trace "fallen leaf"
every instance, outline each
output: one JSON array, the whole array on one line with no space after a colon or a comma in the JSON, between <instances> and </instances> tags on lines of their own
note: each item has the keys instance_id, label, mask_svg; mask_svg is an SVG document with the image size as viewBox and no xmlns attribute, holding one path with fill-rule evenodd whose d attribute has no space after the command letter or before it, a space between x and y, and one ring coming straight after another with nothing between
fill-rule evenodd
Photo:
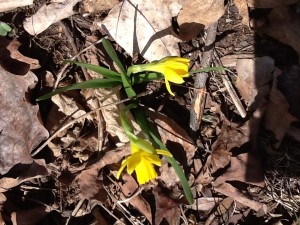
<instances>
[{"instance_id":1,"label":"fallen leaf","mask_svg":"<svg viewBox=\"0 0 300 225\"><path fill-rule=\"evenodd\" d=\"M152 225L152 216L150 204L139 194L131 198L132 195L134 195L138 189L138 185L134 178L126 173L122 175L122 178L124 182L121 186L121 189L124 195L128 198L130 198L130 204L132 205L142 213L148 220Z\"/></svg>"},{"instance_id":2,"label":"fallen leaf","mask_svg":"<svg viewBox=\"0 0 300 225\"><path fill-rule=\"evenodd\" d=\"M291 9L287 6L285 7L283 6L280 7L274 8L271 12L268 17L269 23L262 27L261 31L266 34L285 44L290 45L298 54L299 57L300 55L300 30L297 28L300 27L300 13L295 11L289 10Z\"/></svg>"},{"instance_id":3,"label":"fallen leaf","mask_svg":"<svg viewBox=\"0 0 300 225\"><path fill-rule=\"evenodd\" d=\"M85 12L92 13L97 13L103 11L109 10L114 7L114 6L120 2L119 0L84 0L82 3L83 7Z\"/></svg>"},{"instance_id":4,"label":"fallen leaf","mask_svg":"<svg viewBox=\"0 0 300 225\"><path fill-rule=\"evenodd\" d=\"M156 225L160 225L164 218L170 225L178 225L180 220L180 213L179 204L177 203L163 192L161 188L157 186L154 190L153 193L155 198L156 212L155 210L154 223Z\"/></svg>"},{"instance_id":5,"label":"fallen leaf","mask_svg":"<svg viewBox=\"0 0 300 225\"><path fill-rule=\"evenodd\" d=\"M273 72L275 68L274 61L271 57L265 56L265 57L250 59L238 59L237 61L236 68L238 76L237 75L236 86L249 108L250 111L254 111L257 107L262 101L270 92L270 85L273 79Z\"/></svg>"},{"instance_id":6,"label":"fallen leaf","mask_svg":"<svg viewBox=\"0 0 300 225\"><path fill-rule=\"evenodd\" d=\"M179 36L182 40L186 41L196 37L204 28L207 28L214 23L218 21L219 18L223 15L225 10L224 5L224 0L201 0L191 1L179 0L180 4L182 5L182 9L179 13L177 20L179 25Z\"/></svg>"},{"instance_id":7,"label":"fallen leaf","mask_svg":"<svg viewBox=\"0 0 300 225\"><path fill-rule=\"evenodd\" d=\"M124 1L115 6L109 13L107 17L102 22L98 22L99 27L107 29L112 37L126 52L132 56L138 53L142 55L146 59L150 61L158 60L166 56L173 55L179 55L179 50L178 45L179 39L173 36L174 34L172 27L172 17L177 16L178 13L181 7L176 1L162 0L151 0L147 1L141 0L133 0L131 1Z\"/></svg>"},{"instance_id":8,"label":"fallen leaf","mask_svg":"<svg viewBox=\"0 0 300 225\"><path fill-rule=\"evenodd\" d=\"M238 181L242 182L247 183L261 187L265 187L264 176L261 159L257 156L253 154L249 153L243 153L231 158L229 167L223 174L216 178L216 179L213 183L214 186L218 186L223 183L227 181Z\"/></svg>"},{"instance_id":9,"label":"fallen leaf","mask_svg":"<svg viewBox=\"0 0 300 225\"><path fill-rule=\"evenodd\" d=\"M20 44L15 38L11 41L3 37L0 37L0 63L1 67L11 73L18 75L24 75L31 69L35 69L39 68L39 64L38 60L27 57L21 54L18 50Z\"/></svg>"},{"instance_id":10,"label":"fallen leaf","mask_svg":"<svg viewBox=\"0 0 300 225\"><path fill-rule=\"evenodd\" d=\"M31 35L36 35L42 32L48 28L51 25L63 19L73 15L74 13L75 15L74 7L77 3L81 1L82 0L63 0L61 1L52 3L48 5L44 5L32 16L28 18L27 17L23 23L23 25L24 29Z\"/></svg>"},{"instance_id":11,"label":"fallen leaf","mask_svg":"<svg viewBox=\"0 0 300 225\"><path fill-rule=\"evenodd\" d=\"M43 127L38 118L38 105L34 106L27 102L25 95L29 88L33 88L38 80L32 72L28 72L25 76L17 76L6 71L4 71L0 66L0 80L1 78L0 87L0 100L1 104L0 115L1 120L0 123L0 157L0 173L4 174L14 166L19 163L25 164L29 164L33 161L30 154L33 149L44 139L48 138L48 131Z\"/></svg>"},{"instance_id":12,"label":"fallen leaf","mask_svg":"<svg viewBox=\"0 0 300 225\"><path fill-rule=\"evenodd\" d=\"M33 0L25 0L21 1L17 0L0 0L0 12L5 12L15 9L19 7L23 7L26 6L31 5L33 4Z\"/></svg>"},{"instance_id":13,"label":"fallen leaf","mask_svg":"<svg viewBox=\"0 0 300 225\"><path fill-rule=\"evenodd\" d=\"M242 19L241 23L244 25L249 26L249 14L248 9L247 0L234 0L235 6L238 8L240 16L242 17Z\"/></svg>"},{"instance_id":14,"label":"fallen leaf","mask_svg":"<svg viewBox=\"0 0 300 225\"><path fill-rule=\"evenodd\" d=\"M178 154L178 160L183 164L191 165L193 157L197 149L193 141L189 136L187 132L173 120L165 115L161 113L152 111L153 110L148 110L147 113L151 119L155 122L158 127L158 130L161 136L163 143L167 144L167 146L174 155Z\"/></svg>"},{"instance_id":15,"label":"fallen leaf","mask_svg":"<svg viewBox=\"0 0 300 225\"><path fill-rule=\"evenodd\" d=\"M242 204L249 207L254 210L254 211L259 212L263 211L265 215L267 207L264 203L261 203L250 199L246 194L242 193L242 192L226 182L214 187L214 190L225 195Z\"/></svg>"},{"instance_id":16,"label":"fallen leaf","mask_svg":"<svg viewBox=\"0 0 300 225\"><path fill-rule=\"evenodd\" d=\"M83 171L78 175L76 180L79 184L80 188L80 198L83 199L93 199L101 189L101 186L96 185L99 184L99 180L98 176L100 172L101 169L105 166L110 164L117 163L124 157L130 154L130 147L128 143L124 146L117 149L119 150L112 150L106 153L99 161L94 164L89 168Z\"/></svg>"},{"instance_id":17,"label":"fallen leaf","mask_svg":"<svg viewBox=\"0 0 300 225\"><path fill-rule=\"evenodd\" d=\"M199 197L201 198L196 198L193 205L188 205L184 206L190 209L202 211L209 211L213 209L222 199L223 198L206 197Z\"/></svg>"},{"instance_id":18,"label":"fallen leaf","mask_svg":"<svg viewBox=\"0 0 300 225\"><path fill-rule=\"evenodd\" d=\"M20 173L16 174L17 178L8 177L4 177L0 179L0 192L5 192L27 181L33 180L35 179L44 177L49 175L49 172L47 171L45 161L41 159L37 160L36 160L30 165L19 165L20 169L19 168Z\"/></svg>"},{"instance_id":19,"label":"fallen leaf","mask_svg":"<svg viewBox=\"0 0 300 225\"><path fill-rule=\"evenodd\" d=\"M290 5L298 2L298 0L279 0L273 1L275 0L258 0L260 1L254 0L246 0L249 7L260 8L272 8L279 7L287 5Z\"/></svg>"},{"instance_id":20,"label":"fallen leaf","mask_svg":"<svg viewBox=\"0 0 300 225\"><path fill-rule=\"evenodd\" d=\"M11 220L13 225L34 225L39 224L39 223L49 212L49 208L51 207L42 206L38 206L38 207L26 209L21 210L17 212L13 212L11 215Z\"/></svg>"},{"instance_id":21,"label":"fallen leaf","mask_svg":"<svg viewBox=\"0 0 300 225\"><path fill-rule=\"evenodd\" d=\"M290 106L286 98L280 90L278 90L278 79L281 72L277 69L274 74L273 86L270 95L270 99L267 106L265 114L265 121L264 125L265 129L272 131L279 142L275 144L278 148L283 138L287 133L290 127L291 123L298 120L296 117L289 112ZM295 80L286 77L282 77L282 81L285 80L284 84L281 85L282 89L288 88L295 84ZM289 91L291 96L291 92L296 95L291 97L296 99L293 100L294 102L297 98L296 93L300 92L293 87L293 91ZM294 104L292 105L298 107L298 103ZM286 74L281 76L288 76L288 73L284 73ZM291 85L287 85L287 81L289 84ZM295 75L298 76L298 74ZM285 88L282 87L285 86Z\"/></svg>"}]
</instances>

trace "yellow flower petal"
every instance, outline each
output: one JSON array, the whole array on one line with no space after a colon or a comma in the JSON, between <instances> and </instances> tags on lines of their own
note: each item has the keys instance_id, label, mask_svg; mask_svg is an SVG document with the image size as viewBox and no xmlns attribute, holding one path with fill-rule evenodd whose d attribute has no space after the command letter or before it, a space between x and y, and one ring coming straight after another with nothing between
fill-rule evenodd
<instances>
[{"instance_id":1,"label":"yellow flower petal","mask_svg":"<svg viewBox=\"0 0 300 225\"><path fill-rule=\"evenodd\" d=\"M122 172L126 166L127 164L127 159L125 159L122 163L122 164L119 170L118 171L117 175L117 179L119 179Z\"/></svg>"},{"instance_id":2,"label":"yellow flower petal","mask_svg":"<svg viewBox=\"0 0 300 225\"><path fill-rule=\"evenodd\" d=\"M159 155L153 154L149 154L145 155L142 157L150 163L154 164L158 166L161 166L161 161L159 157L157 156Z\"/></svg>"},{"instance_id":3,"label":"yellow flower petal","mask_svg":"<svg viewBox=\"0 0 300 225\"><path fill-rule=\"evenodd\" d=\"M160 149L156 149L157 153L157 154L164 155L171 157L173 157L173 155L168 151Z\"/></svg>"},{"instance_id":4,"label":"yellow flower petal","mask_svg":"<svg viewBox=\"0 0 300 225\"><path fill-rule=\"evenodd\" d=\"M149 181L157 177L157 174L152 164L150 163L149 163L143 159L142 159L140 164L136 167L137 181L138 179L139 184L144 184Z\"/></svg>"},{"instance_id":5,"label":"yellow flower petal","mask_svg":"<svg viewBox=\"0 0 300 225\"><path fill-rule=\"evenodd\" d=\"M169 81L177 84L181 84L185 82L184 81L182 77L177 74L179 73L176 73L176 71L166 68L165 79Z\"/></svg>"},{"instance_id":6,"label":"yellow flower petal","mask_svg":"<svg viewBox=\"0 0 300 225\"><path fill-rule=\"evenodd\" d=\"M133 174L132 173L140 162L141 162L141 157L139 153L135 153L133 154L127 158L127 171L129 174Z\"/></svg>"},{"instance_id":7,"label":"yellow flower petal","mask_svg":"<svg viewBox=\"0 0 300 225\"><path fill-rule=\"evenodd\" d=\"M171 90L171 88L168 80L166 78L165 80L165 84L168 91L171 95L175 96L175 95Z\"/></svg>"}]
</instances>

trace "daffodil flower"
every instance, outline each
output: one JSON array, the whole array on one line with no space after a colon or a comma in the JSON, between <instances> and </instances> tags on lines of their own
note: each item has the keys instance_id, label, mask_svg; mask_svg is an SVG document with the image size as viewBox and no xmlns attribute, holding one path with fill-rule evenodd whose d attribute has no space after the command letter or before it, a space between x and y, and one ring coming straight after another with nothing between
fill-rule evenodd
<instances>
[{"instance_id":1,"label":"daffodil flower","mask_svg":"<svg viewBox=\"0 0 300 225\"><path fill-rule=\"evenodd\" d=\"M170 84L169 82L180 84L184 83L183 77L187 77L189 76L188 72L188 68L190 60L188 59L174 56L170 56L162 59L161 60L146 64L136 65L131 66L128 70L129 72L134 73L142 72L147 71L157 72L163 74L165 78L165 81L166 87L169 93L174 96L174 94L171 90Z\"/></svg>"},{"instance_id":2,"label":"daffodil flower","mask_svg":"<svg viewBox=\"0 0 300 225\"><path fill-rule=\"evenodd\" d=\"M136 173L137 178L138 182L140 185L144 184L153 179L157 177L157 174L155 170L154 165L161 166L161 160L158 155L158 154L172 157L172 154L169 152L164 150L156 149L151 145L153 149L153 153L149 153L149 151L144 149L143 150L141 146L136 145L132 140L131 143L131 148L132 154L125 159L122 163L120 168L117 174L117 178L118 180L120 176L125 167L127 166L127 173L132 174L134 170ZM147 140L142 140L145 141Z\"/></svg>"}]
</instances>

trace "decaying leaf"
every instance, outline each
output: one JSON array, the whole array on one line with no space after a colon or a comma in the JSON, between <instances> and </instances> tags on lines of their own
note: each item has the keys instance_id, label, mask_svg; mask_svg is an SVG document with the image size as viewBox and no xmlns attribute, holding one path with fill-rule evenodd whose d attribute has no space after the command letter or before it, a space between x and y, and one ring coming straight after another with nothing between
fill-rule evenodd
<instances>
[{"instance_id":1,"label":"decaying leaf","mask_svg":"<svg viewBox=\"0 0 300 225\"><path fill-rule=\"evenodd\" d=\"M0 75L1 79L0 86L0 99L1 103L0 114L1 121L0 122L0 168L0 173L3 174L5 173L16 164L20 163L27 164L31 163L32 159L30 155L31 151L43 140L48 137L48 132L41 124L37 117L38 109L38 105L34 106L27 102L25 97L25 93L30 88L34 87L37 80L36 76L32 72L28 72L25 76L17 76L6 71L0 67Z\"/></svg>"},{"instance_id":2,"label":"decaying leaf","mask_svg":"<svg viewBox=\"0 0 300 225\"><path fill-rule=\"evenodd\" d=\"M249 26L249 14L248 9L247 0L234 0L234 2L239 11L240 16L242 16L242 21L241 21L243 25Z\"/></svg>"},{"instance_id":3,"label":"decaying leaf","mask_svg":"<svg viewBox=\"0 0 300 225\"><path fill-rule=\"evenodd\" d=\"M292 122L298 120L296 116L292 115L290 112L290 107L289 103L284 95L278 88L278 80L280 76L278 76L282 73L278 69L275 71L272 89L270 95L270 99L268 103L265 115L265 122L264 127L268 130L272 131L279 142L275 145L278 147L282 139L287 133L289 129ZM294 84L296 87L299 82L296 76L300 75L296 73L295 76L288 77L290 73L285 73L282 78L281 90L284 92L288 91L290 96L288 98L292 101L299 99L299 90L295 88ZM293 102L293 109L299 108L298 103ZM289 91L288 88L293 88Z\"/></svg>"},{"instance_id":4,"label":"decaying leaf","mask_svg":"<svg viewBox=\"0 0 300 225\"><path fill-rule=\"evenodd\" d=\"M93 199L97 194L101 188L101 186L96 185L99 184L99 180L98 176L100 172L101 169L105 166L110 164L117 163L124 157L130 154L130 148L129 144L124 145L126 146L121 147L117 150L114 151L112 150L106 153L99 161L94 164L88 169L83 171L77 176L77 180L80 186L80 198L83 199Z\"/></svg>"},{"instance_id":5,"label":"decaying leaf","mask_svg":"<svg viewBox=\"0 0 300 225\"><path fill-rule=\"evenodd\" d=\"M0 63L1 67L10 72L17 75L25 75L28 71L30 69L35 69L39 68L39 64L38 60L24 56L18 50L19 46L20 48L20 43L15 39L11 41L3 37L0 37Z\"/></svg>"},{"instance_id":6,"label":"decaying leaf","mask_svg":"<svg viewBox=\"0 0 300 225\"><path fill-rule=\"evenodd\" d=\"M263 212L264 215L266 212L267 207L265 204L255 201L251 199L245 194L240 190L225 182L226 183L223 183L218 186L214 187L214 190L223 194L244 205L249 207L257 212Z\"/></svg>"},{"instance_id":7,"label":"decaying leaf","mask_svg":"<svg viewBox=\"0 0 300 225\"><path fill-rule=\"evenodd\" d=\"M238 181L247 183L255 185L260 187L264 187L265 186L264 179L264 175L262 165L262 163L259 157L253 154L249 153L244 153L238 155L234 157L231 157L230 166L221 176L217 177L215 181L213 183L214 186L217 186L227 181Z\"/></svg>"},{"instance_id":8,"label":"decaying leaf","mask_svg":"<svg viewBox=\"0 0 300 225\"><path fill-rule=\"evenodd\" d=\"M287 5L293 4L299 1L297 0L275 0L277 1L271 0L246 0L249 7L260 8L270 8L281 7Z\"/></svg>"},{"instance_id":9,"label":"decaying leaf","mask_svg":"<svg viewBox=\"0 0 300 225\"><path fill-rule=\"evenodd\" d=\"M23 23L24 28L28 33L32 35L36 35L42 32L48 28L51 25L63 19L73 15L75 13L74 10L74 6L81 0L60 0L62 1L57 1L48 5L46 5L46 4L39 9L34 15L26 19Z\"/></svg>"},{"instance_id":10,"label":"decaying leaf","mask_svg":"<svg viewBox=\"0 0 300 225\"><path fill-rule=\"evenodd\" d=\"M194 156L195 152L197 149L194 144L192 139L191 139L186 131L173 120L165 115L161 113L152 111L153 110L148 110L147 112L150 118L157 124L159 133L160 133L163 143L167 143L167 147L173 148L169 150L180 157L180 159L186 158L186 160L185 161L181 160L181 163L191 165L193 156ZM168 144L168 142L172 142Z\"/></svg>"},{"instance_id":11,"label":"decaying leaf","mask_svg":"<svg viewBox=\"0 0 300 225\"><path fill-rule=\"evenodd\" d=\"M273 9L269 15L268 18L269 22L266 26L262 27L262 32L263 32L272 37L283 43L291 46L298 54L299 57L300 55L300 30L298 29L300 26L300 13L295 10L296 11L290 10L289 6L281 6L283 7L278 7Z\"/></svg>"},{"instance_id":12,"label":"decaying leaf","mask_svg":"<svg viewBox=\"0 0 300 225\"><path fill-rule=\"evenodd\" d=\"M217 21L223 15L225 10L224 5L224 0L197 0L191 1L179 0L180 4L182 5L182 9L178 15L179 33L180 38L185 41L190 40L200 33L201 30L208 27Z\"/></svg>"},{"instance_id":13,"label":"decaying leaf","mask_svg":"<svg viewBox=\"0 0 300 225\"><path fill-rule=\"evenodd\" d=\"M206 197L202 197L195 199L194 205L187 205L186 207L190 209L202 211L209 211L213 209L222 199L223 198Z\"/></svg>"},{"instance_id":14,"label":"decaying leaf","mask_svg":"<svg viewBox=\"0 0 300 225\"><path fill-rule=\"evenodd\" d=\"M133 179L133 177L127 174L123 174L122 177L122 178L124 181L125 182L121 185L121 189L123 193L127 198L131 198L129 202L145 216L152 225L152 214L150 205L140 194L133 197L132 197L138 190L138 186L137 182Z\"/></svg>"},{"instance_id":15,"label":"decaying leaf","mask_svg":"<svg viewBox=\"0 0 300 225\"><path fill-rule=\"evenodd\" d=\"M236 86L251 111L256 110L257 107L262 101L270 92L270 85L273 79L273 72L275 68L274 61L271 57L265 56L265 57L250 59L238 59L237 61L236 68L238 75L236 83Z\"/></svg>"},{"instance_id":16,"label":"decaying leaf","mask_svg":"<svg viewBox=\"0 0 300 225\"><path fill-rule=\"evenodd\" d=\"M139 0L132 0L130 1L124 1L115 6L109 13L103 22L99 22L98 24L101 28L104 25L116 42L122 47L132 56L137 53L141 54L145 58L150 61L158 60L166 56L173 55L179 55L179 51L178 44L179 40L173 36L174 33L171 25L172 17L177 16L178 13L181 7L176 1L162 0L153 0L149 1Z\"/></svg>"},{"instance_id":17,"label":"decaying leaf","mask_svg":"<svg viewBox=\"0 0 300 225\"><path fill-rule=\"evenodd\" d=\"M19 7L23 7L26 6L31 5L33 4L33 0L25 0L21 1L17 0L0 0L0 12L5 12L15 9Z\"/></svg>"},{"instance_id":18,"label":"decaying leaf","mask_svg":"<svg viewBox=\"0 0 300 225\"><path fill-rule=\"evenodd\" d=\"M161 224L164 218L170 225L175 225L179 224L180 218L180 213L179 204L177 203L163 192L162 189L157 186L154 191L156 210L154 218L154 224L157 225Z\"/></svg>"},{"instance_id":19,"label":"decaying leaf","mask_svg":"<svg viewBox=\"0 0 300 225\"><path fill-rule=\"evenodd\" d=\"M119 0L85 0L82 2L84 10L85 11L89 13L95 13L107 10L109 10L114 7L114 6L120 2Z\"/></svg>"},{"instance_id":20,"label":"decaying leaf","mask_svg":"<svg viewBox=\"0 0 300 225\"><path fill-rule=\"evenodd\" d=\"M5 192L9 190L14 187L15 187L24 182L32 180L43 177L48 176L49 174L46 168L45 161L40 159L41 160L36 160L30 165L20 165L20 168L21 166L23 170L19 170L22 171L19 173L17 178L5 177L1 178L0 181L0 192Z\"/></svg>"}]
</instances>

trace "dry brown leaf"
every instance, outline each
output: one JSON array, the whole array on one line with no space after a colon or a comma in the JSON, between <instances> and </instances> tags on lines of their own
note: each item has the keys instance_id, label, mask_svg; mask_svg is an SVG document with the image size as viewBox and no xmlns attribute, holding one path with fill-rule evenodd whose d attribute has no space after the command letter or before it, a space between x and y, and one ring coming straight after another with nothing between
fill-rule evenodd
<instances>
[{"instance_id":1,"label":"dry brown leaf","mask_svg":"<svg viewBox=\"0 0 300 225\"><path fill-rule=\"evenodd\" d=\"M271 0L247 0L247 3L249 7L260 8L272 8L279 7L292 4L299 2L299 0L275 0L277 1Z\"/></svg>"},{"instance_id":2,"label":"dry brown leaf","mask_svg":"<svg viewBox=\"0 0 300 225\"><path fill-rule=\"evenodd\" d=\"M29 34L34 35L36 35L42 32L48 28L51 25L63 19L73 15L74 14L75 14L74 10L74 6L79 2L82 0L62 0L62 1L51 3L52 4L42 6L34 15L28 18L27 17L23 23L24 30L25 29Z\"/></svg>"},{"instance_id":3,"label":"dry brown leaf","mask_svg":"<svg viewBox=\"0 0 300 225\"><path fill-rule=\"evenodd\" d=\"M42 206L38 206L38 207L21 210L20 210L17 212L13 212L11 215L11 220L13 225L34 225L39 224L40 221L48 214L50 210L48 209L51 207Z\"/></svg>"},{"instance_id":4,"label":"dry brown leaf","mask_svg":"<svg viewBox=\"0 0 300 225\"><path fill-rule=\"evenodd\" d=\"M266 112L265 115L265 123L264 125L266 129L272 131L279 142L276 146L279 146L282 139L285 136L289 129L291 124L293 121L297 121L297 118L291 114L290 113L289 111L290 107L288 102L286 98L281 91L278 90L278 78L282 71L276 70L274 75L275 77L273 81L273 84L272 89L270 95L270 100L267 106ZM295 83L291 84L295 86ZM296 94L297 92L293 93ZM285 87L288 88L290 87ZM292 96L295 97L297 96Z\"/></svg>"},{"instance_id":5,"label":"dry brown leaf","mask_svg":"<svg viewBox=\"0 0 300 225\"><path fill-rule=\"evenodd\" d=\"M275 68L274 61L271 57L265 56L265 57L250 59L238 59L237 62L236 68L238 75L236 83L236 86L251 111L256 110L257 107L262 101L270 92L270 84L273 79L273 72Z\"/></svg>"},{"instance_id":6,"label":"dry brown leaf","mask_svg":"<svg viewBox=\"0 0 300 225\"><path fill-rule=\"evenodd\" d=\"M242 21L241 21L243 25L249 26L249 14L248 9L247 0L234 0L234 2L239 11L240 16L242 16Z\"/></svg>"},{"instance_id":7,"label":"dry brown leaf","mask_svg":"<svg viewBox=\"0 0 300 225\"><path fill-rule=\"evenodd\" d=\"M11 41L3 37L0 37L0 63L1 67L10 72L17 75L25 75L28 71L30 69L35 69L39 68L39 64L38 60L27 57L21 54L18 50L20 43L15 39Z\"/></svg>"},{"instance_id":8,"label":"dry brown leaf","mask_svg":"<svg viewBox=\"0 0 300 225\"><path fill-rule=\"evenodd\" d=\"M194 204L192 205L187 205L186 207L190 209L202 211L209 211L213 209L222 199L223 198L206 197L201 197L194 200Z\"/></svg>"},{"instance_id":9,"label":"dry brown leaf","mask_svg":"<svg viewBox=\"0 0 300 225\"><path fill-rule=\"evenodd\" d=\"M263 211L265 215L267 207L265 204L249 199L249 197L231 185L225 182L226 183L223 183L218 186L214 187L214 190L223 194L244 205L249 207L257 212L259 212Z\"/></svg>"},{"instance_id":10,"label":"dry brown leaf","mask_svg":"<svg viewBox=\"0 0 300 225\"><path fill-rule=\"evenodd\" d=\"M200 33L201 30L208 27L214 23L218 21L219 18L223 15L225 10L224 5L224 0L196 0L192 1L180 0L180 4L182 5L182 9L179 13L177 21L179 25L179 37L185 41L190 40Z\"/></svg>"},{"instance_id":11,"label":"dry brown leaf","mask_svg":"<svg viewBox=\"0 0 300 225\"><path fill-rule=\"evenodd\" d=\"M173 55L179 55L179 51L178 44L179 40L173 36L174 33L172 27L172 17L177 16L178 13L181 7L176 1L164 0L150 0L146 1L142 0L132 0L130 1L124 1L115 6L109 13L103 22L98 23L99 27L105 26L114 40L132 56L137 53L141 54L145 58L150 61L158 60L166 56Z\"/></svg>"},{"instance_id":12,"label":"dry brown leaf","mask_svg":"<svg viewBox=\"0 0 300 225\"><path fill-rule=\"evenodd\" d=\"M263 32L272 37L283 43L291 46L298 54L299 57L300 55L300 28L299 30L300 24L300 13L291 11L289 7L277 7L279 8L274 8L271 12L268 17L269 22L266 26L262 27L262 32Z\"/></svg>"},{"instance_id":13,"label":"dry brown leaf","mask_svg":"<svg viewBox=\"0 0 300 225\"><path fill-rule=\"evenodd\" d=\"M179 224L180 218L180 213L179 204L177 203L163 192L161 188L157 186L154 191L153 193L155 198L155 202L156 208L154 219L154 225L158 225L161 224L162 220L165 219L168 223L170 225L175 225Z\"/></svg>"},{"instance_id":14,"label":"dry brown leaf","mask_svg":"<svg viewBox=\"0 0 300 225\"><path fill-rule=\"evenodd\" d=\"M139 194L131 198L129 202L145 216L152 225L152 216L150 204ZM121 185L121 189L124 195L129 198L138 190L138 186L137 182L133 179L133 177L125 173L126 174L123 174L122 178L124 181L125 182Z\"/></svg>"},{"instance_id":15,"label":"dry brown leaf","mask_svg":"<svg viewBox=\"0 0 300 225\"><path fill-rule=\"evenodd\" d=\"M0 192L5 192L11 189L12 188L17 186L22 183L39 178L41 178L49 175L49 173L46 168L45 161L41 159L40 160L36 160L30 165L19 165L21 173L19 173L17 178L5 177L1 178L0 181Z\"/></svg>"},{"instance_id":16,"label":"dry brown leaf","mask_svg":"<svg viewBox=\"0 0 300 225\"><path fill-rule=\"evenodd\" d=\"M226 167L230 162L231 154L227 148L226 143L220 142L214 149L211 154L209 164L210 164L209 168L211 173L214 173L220 169L222 169Z\"/></svg>"},{"instance_id":17,"label":"dry brown leaf","mask_svg":"<svg viewBox=\"0 0 300 225\"><path fill-rule=\"evenodd\" d=\"M18 0L0 0L0 12L5 12L15 9L19 7L23 7L26 6L31 5L33 4L33 0L24 0L22 1Z\"/></svg>"},{"instance_id":18,"label":"dry brown leaf","mask_svg":"<svg viewBox=\"0 0 300 225\"><path fill-rule=\"evenodd\" d=\"M120 2L119 0L85 0L81 3L83 4L84 11L90 13L95 13L103 11L109 10L114 7L114 6Z\"/></svg>"},{"instance_id":19,"label":"dry brown leaf","mask_svg":"<svg viewBox=\"0 0 300 225\"><path fill-rule=\"evenodd\" d=\"M40 142L48 137L48 132L41 124L38 118L38 105L34 106L27 102L25 96L25 92L27 92L29 88L33 88L38 80L32 72L28 72L25 76L17 76L8 72L7 72L0 67L0 91L1 89L0 98L1 105L0 114L0 132L1 130L0 139L0 173L3 174L10 170L14 165L19 163L28 164L32 162L32 159L30 155L31 152Z\"/></svg>"},{"instance_id":20,"label":"dry brown leaf","mask_svg":"<svg viewBox=\"0 0 300 225\"><path fill-rule=\"evenodd\" d=\"M77 182L79 183L80 187L80 198L83 199L93 199L97 194L101 188L101 186L96 186L99 182L99 180L98 176L100 172L101 169L105 166L110 164L117 163L124 157L130 154L130 148L129 144L124 145L126 146L121 147L117 150L112 150L106 153L99 161L94 164L88 169L84 171L81 172L77 177Z\"/></svg>"},{"instance_id":21,"label":"dry brown leaf","mask_svg":"<svg viewBox=\"0 0 300 225\"><path fill-rule=\"evenodd\" d=\"M247 183L255 185L260 187L264 187L265 185L264 180L264 176L261 159L257 156L253 154L249 153L244 153L238 155L234 157L231 157L230 166L221 176L217 177L215 181L213 183L214 186L218 186L223 183L227 181L238 181Z\"/></svg>"},{"instance_id":22,"label":"dry brown leaf","mask_svg":"<svg viewBox=\"0 0 300 225\"><path fill-rule=\"evenodd\" d=\"M157 124L159 133L160 133L163 143L167 144L167 147L171 147L173 149L170 149L173 154L177 154L181 157L177 159L183 164L186 164L191 165L193 156L194 156L195 152L197 149L193 141L189 136L187 132L173 120L168 117L165 115L158 112L155 112L151 110L148 110L147 112L150 118ZM172 144L168 145L168 141L172 142Z\"/></svg>"}]
</instances>

